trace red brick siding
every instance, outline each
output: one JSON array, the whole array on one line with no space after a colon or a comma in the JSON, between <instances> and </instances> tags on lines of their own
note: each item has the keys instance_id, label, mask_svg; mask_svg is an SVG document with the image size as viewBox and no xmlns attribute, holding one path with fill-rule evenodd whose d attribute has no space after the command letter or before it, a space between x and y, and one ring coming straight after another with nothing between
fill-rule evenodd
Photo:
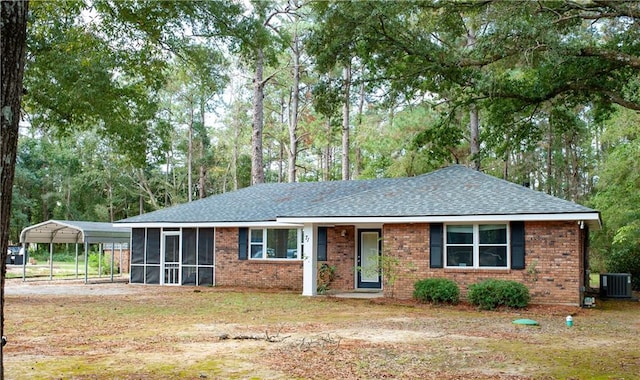
<instances>
[{"instance_id":1,"label":"red brick siding","mask_svg":"<svg viewBox=\"0 0 640 380\"><path fill-rule=\"evenodd\" d=\"M354 226L337 226L333 228L327 228L327 264L336 267L334 281L329 285L329 289L336 290L352 291L355 287L354 283L355 273L355 245L356 239ZM345 237L342 236L342 231L345 231ZM322 261L317 264L322 266Z\"/></svg>"},{"instance_id":2,"label":"red brick siding","mask_svg":"<svg viewBox=\"0 0 640 380\"><path fill-rule=\"evenodd\" d=\"M114 265L116 268L119 266L123 273L129 273L130 267L130 254L129 249L123 249L121 253L119 249L115 249L113 256L114 256ZM105 256L108 264L110 265L112 256L110 247L103 249L103 253ZM120 263L120 255L122 252L122 263Z\"/></svg>"},{"instance_id":3,"label":"red brick siding","mask_svg":"<svg viewBox=\"0 0 640 380\"><path fill-rule=\"evenodd\" d=\"M579 305L584 265L582 255L582 241L581 237L582 233L577 222L526 222L525 229L526 270L442 269L429 267L429 224L397 224L384 226L384 254L397 257L401 264L397 268L398 278L393 286L387 282L384 287L385 294L404 299L411 298L415 281L419 279L434 277L443 277L450 278L457 282L464 298L469 285L490 278L512 280L524 283L529 289L533 303L554 303Z\"/></svg>"},{"instance_id":4,"label":"red brick siding","mask_svg":"<svg viewBox=\"0 0 640 380\"><path fill-rule=\"evenodd\" d=\"M261 288L275 288L301 290L303 282L303 263L299 261L251 260L238 260L238 228L216 228L216 276L215 283L219 286L237 286ZM355 246L355 230L354 226L327 227L327 264L336 267L334 281L330 284L329 289L334 290L354 290ZM324 263L318 261L318 267ZM346 236L341 236L344 229Z\"/></svg>"},{"instance_id":5,"label":"red brick siding","mask_svg":"<svg viewBox=\"0 0 640 380\"><path fill-rule=\"evenodd\" d=\"M216 249L215 284L219 286L234 286L264 288L274 288L298 290L302 290L302 261L295 260L287 261L265 260L238 260L238 228L216 228L215 245Z\"/></svg>"}]
</instances>

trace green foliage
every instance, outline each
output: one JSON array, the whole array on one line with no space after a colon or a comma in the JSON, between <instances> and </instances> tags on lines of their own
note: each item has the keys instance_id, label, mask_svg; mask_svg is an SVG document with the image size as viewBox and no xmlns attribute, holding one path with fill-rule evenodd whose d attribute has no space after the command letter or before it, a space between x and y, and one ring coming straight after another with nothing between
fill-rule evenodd
<instances>
[{"instance_id":1,"label":"green foliage","mask_svg":"<svg viewBox=\"0 0 640 380\"><path fill-rule=\"evenodd\" d=\"M524 285L515 281L490 279L469 286L468 297L470 303L477 306L481 309L488 310L493 310L499 307L503 306L511 308L523 308L527 306L530 300L530 296L528 288Z\"/></svg>"},{"instance_id":2,"label":"green foliage","mask_svg":"<svg viewBox=\"0 0 640 380\"><path fill-rule=\"evenodd\" d=\"M380 256L379 261L382 274L385 284L390 290L390 296L394 298L395 290L395 284L401 274L400 272L401 266L400 259L395 256L391 255L387 253ZM409 263L410 266L413 266L413 263Z\"/></svg>"},{"instance_id":3,"label":"green foliage","mask_svg":"<svg viewBox=\"0 0 640 380\"><path fill-rule=\"evenodd\" d=\"M632 276L632 288L635 290L640 290L640 246L636 245L634 246L619 244L614 244L614 245L606 260L607 271L613 273L630 273Z\"/></svg>"},{"instance_id":4,"label":"green foliage","mask_svg":"<svg viewBox=\"0 0 640 380\"><path fill-rule=\"evenodd\" d=\"M591 200L590 205L601 211L604 225L603 229L594 233L591 243L592 256L598 258L594 262L604 261L606 268L597 268L612 272L633 273L634 288L640 289L640 221L640 194L638 190L640 183L640 116L635 112L618 109L606 124L606 130L603 136L603 143L607 147L601 167L599 180L597 186L597 193Z\"/></svg>"},{"instance_id":5,"label":"green foliage","mask_svg":"<svg viewBox=\"0 0 640 380\"><path fill-rule=\"evenodd\" d=\"M320 294L325 294L330 288L331 284L335 278L336 266L327 264L328 263L323 263L318 269L318 283L317 292Z\"/></svg>"},{"instance_id":6,"label":"green foliage","mask_svg":"<svg viewBox=\"0 0 640 380\"><path fill-rule=\"evenodd\" d=\"M35 260L39 264L43 264L49 262L51 256L49 251L42 244L42 247L39 246L38 249L33 250L29 249L28 254L28 258ZM65 251L61 252L54 249L53 260L55 262L75 262L75 252L69 252Z\"/></svg>"},{"instance_id":7,"label":"green foliage","mask_svg":"<svg viewBox=\"0 0 640 380\"><path fill-rule=\"evenodd\" d=\"M103 254L101 255L96 252L89 253L88 262L89 266L99 271L101 270L101 275L106 275L111 273L111 265L110 258ZM114 274L118 272L118 267L114 265Z\"/></svg>"},{"instance_id":8,"label":"green foliage","mask_svg":"<svg viewBox=\"0 0 640 380\"><path fill-rule=\"evenodd\" d=\"M456 304L459 302L459 295L460 293L458 285L452 280L444 278L429 278L427 279L419 280L414 285L414 291L413 296L414 298L423 302L428 302L437 304L441 303Z\"/></svg>"}]
</instances>

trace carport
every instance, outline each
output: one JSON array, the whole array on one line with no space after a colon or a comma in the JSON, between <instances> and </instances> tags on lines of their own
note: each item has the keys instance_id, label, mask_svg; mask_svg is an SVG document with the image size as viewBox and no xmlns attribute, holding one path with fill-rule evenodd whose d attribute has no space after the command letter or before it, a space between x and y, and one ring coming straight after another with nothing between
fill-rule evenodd
<instances>
[{"instance_id":1,"label":"carport","mask_svg":"<svg viewBox=\"0 0 640 380\"><path fill-rule=\"evenodd\" d=\"M50 269L49 279L53 280L53 243L66 243L75 244L76 261L76 277L78 277L78 264L79 244L84 244L85 283L88 283L88 256L90 244L100 244L99 254L101 258L103 251L103 244L111 244L111 280L113 283L115 244L118 243L122 253L122 245L129 243L131 234L130 228L114 227L111 223L80 221L72 221L50 220L23 229L20 236L20 241L26 254L27 250L26 244L31 243L40 243L49 244L49 249L50 257L49 261ZM23 281L26 281L26 267L27 261L25 257L23 261Z\"/></svg>"}]
</instances>

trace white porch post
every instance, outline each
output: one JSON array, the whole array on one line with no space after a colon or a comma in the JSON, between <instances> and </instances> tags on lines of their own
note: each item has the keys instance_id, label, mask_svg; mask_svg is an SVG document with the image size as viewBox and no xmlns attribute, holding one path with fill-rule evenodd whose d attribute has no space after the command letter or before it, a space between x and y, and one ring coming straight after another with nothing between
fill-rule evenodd
<instances>
[{"instance_id":1,"label":"white porch post","mask_svg":"<svg viewBox=\"0 0 640 380\"><path fill-rule=\"evenodd\" d=\"M317 235L317 227L311 224L305 224L303 230L303 289L302 296L315 296L317 293L317 247L316 243Z\"/></svg>"}]
</instances>

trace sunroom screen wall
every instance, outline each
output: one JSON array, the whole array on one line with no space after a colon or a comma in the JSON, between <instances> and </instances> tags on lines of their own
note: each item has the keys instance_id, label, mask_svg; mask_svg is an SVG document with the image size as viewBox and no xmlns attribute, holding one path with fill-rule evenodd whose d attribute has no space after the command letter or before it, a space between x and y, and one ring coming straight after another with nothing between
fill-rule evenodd
<instances>
[{"instance_id":1,"label":"sunroom screen wall","mask_svg":"<svg viewBox=\"0 0 640 380\"><path fill-rule=\"evenodd\" d=\"M209 286L214 284L214 244L214 228L183 228L181 232L181 257L182 285L205 285ZM158 228L132 228L131 248L131 266L130 283L155 284L160 284L161 262L160 242L162 229ZM175 227L170 231L176 231Z\"/></svg>"}]
</instances>

